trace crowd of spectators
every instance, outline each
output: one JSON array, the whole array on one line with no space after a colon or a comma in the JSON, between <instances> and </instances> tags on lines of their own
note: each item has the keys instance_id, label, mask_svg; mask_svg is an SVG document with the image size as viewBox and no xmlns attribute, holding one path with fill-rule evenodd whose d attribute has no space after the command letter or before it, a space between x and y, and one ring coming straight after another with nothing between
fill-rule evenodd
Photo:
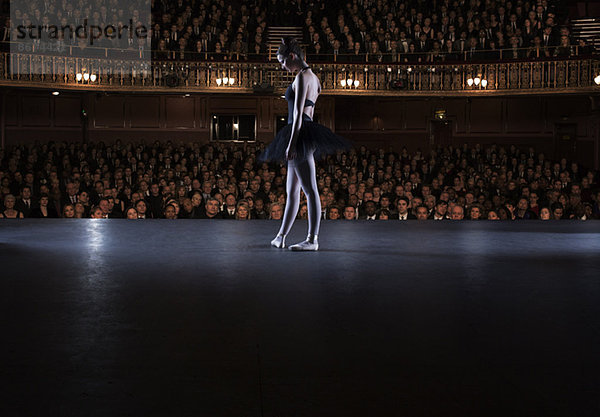
<instances>
[{"instance_id":1,"label":"crowd of spectators","mask_svg":"<svg viewBox=\"0 0 600 417\"><path fill-rule=\"evenodd\" d=\"M264 144L200 143L122 143L118 140L113 144L36 143L0 150L0 218L57 218L198 219L281 219L286 202L285 185L286 165L257 162L257 156L264 148ZM439 147L426 156L420 151L410 154L405 147L401 151L369 150L365 146L332 156L318 163L317 174L323 218L333 220L459 220L600 219L600 187L597 172L583 169L579 164L562 159L554 161L531 148L522 151L514 146ZM308 216L304 199L297 216L303 220Z\"/></svg>"},{"instance_id":2,"label":"crowd of spectators","mask_svg":"<svg viewBox=\"0 0 600 417\"><path fill-rule=\"evenodd\" d=\"M564 0L281 0L226 1L221 0L153 0L151 25L146 41L118 40L101 37L94 44L102 48L143 49L150 45L155 60L266 60L268 28L274 26L295 26L303 28L303 41L310 61L373 62L432 62L470 60L531 59L589 54L593 50L581 39L572 39ZM143 1L119 3L114 0L99 0L80 10L70 3L47 0L42 13L32 5L31 10L19 11L19 22L4 20L0 41L10 40L15 26L33 18L43 19L44 13L55 13L58 20L63 12L67 16L90 15L90 24L124 24L122 16L137 16L135 9L143 7ZM78 45L78 41L66 39L66 44Z\"/></svg>"}]
</instances>

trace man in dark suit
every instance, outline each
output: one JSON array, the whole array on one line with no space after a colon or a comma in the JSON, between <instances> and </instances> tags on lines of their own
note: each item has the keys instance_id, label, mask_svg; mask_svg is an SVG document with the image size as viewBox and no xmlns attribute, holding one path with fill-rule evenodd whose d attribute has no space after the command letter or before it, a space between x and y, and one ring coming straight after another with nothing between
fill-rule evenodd
<instances>
[{"instance_id":1,"label":"man in dark suit","mask_svg":"<svg viewBox=\"0 0 600 417\"><path fill-rule=\"evenodd\" d=\"M162 209L163 203L163 198L160 192L160 187L158 183L152 183L150 187L150 195L146 199L148 203L150 210L149 210L153 218L160 218L162 215L163 207Z\"/></svg>"},{"instance_id":2,"label":"man in dark suit","mask_svg":"<svg viewBox=\"0 0 600 417\"><path fill-rule=\"evenodd\" d=\"M557 43L555 37L552 32L552 27L548 26L543 29L542 40L542 44L545 48L549 50L551 55L553 54L553 47L557 45Z\"/></svg>"},{"instance_id":3,"label":"man in dark suit","mask_svg":"<svg viewBox=\"0 0 600 417\"><path fill-rule=\"evenodd\" d=\"M32 199L32 191L30 186L26 185L21 187L20 193L20 197L16 201L15 206L15 210L21 211L26 218L31 216L32 209L37 208Z\"/></svg>"},{"instance_id":4,"label":"man in dark suit","mask_svg":"<svg viewBox=\"0 0 600 417\"><path fill-rule=\"evenodd\" d=\"M68 182L66 185L66 196L64 196L61 200L61 207L63 207L68 204L72 204L74 205L78 200L78 190L77 185L73 182Z\"/></svg>"},{"instance_id":5,"label":"man in dark suit","mask_svg":"<svg viewBox=\"0 0 600 417\"><path fill-rule=\"evenodd\" d=\"M205 211L202 216L201 218L206 219L222 219L222 216L220 211L219 210L219 202L216 198L210 197L206 202L205 207Z\"/></svg>"},{"instance_id":6,"label":"man in dark suit","mask_svg":"<svg viewBox=\"0 0 600 417\"><path fill-rule=\"evenodd\" d=\"M436 202L435 209L434 209L429 217L429 219L436 220L443 220L447 219L447 214L448 204L445 200L440 200Z\"/></svg>"},{"instance_id":7,"label":"man in dark suit","mask_svg":"<svg viewBox=\"0 0 600 417\"><path fill-rule=\"evenodd\" d=\"M415 216L408 211L410 202L407 197L402 196L397 199L396 203L397 211L397 215L396 220L416 220L416 216Z\"/></svg>"},{"instance_id":8,"label":"man in dark suit","mask_svg":"<svg viewBox=\"0 0 600 417\"><path fill-rule=\"evenodd\" d=\"M226 195L225 200L225 205L223 211L221 212L223 220L224 219L235 219L236 213L236 199L234 194L230 193Z\"/></svg>"},{"instance_id":9,"label":"man in dark suit","mask_svg":"<svg viewBox=\"0 0 600 417\"><path fill-rule=\"evenodd\" d=\"M417 51L421 53L426 53L430 51L431 49L431 40L429 39L428 38L426 34L422 32L417 43Z\"/></svg>"},{"instance_id":10,"label":"man in dark suit","mask_svg":"<svg viewBox=\"0 0 600 417\"><path fill-rule=\"evenodd\" d=\"M360 216L359 215L359 219L368 220L376 220L377 216L377 207L375 202L371 200L367 200L369 201L364 202L364 215Z\"/></svg>"}]
</instances>

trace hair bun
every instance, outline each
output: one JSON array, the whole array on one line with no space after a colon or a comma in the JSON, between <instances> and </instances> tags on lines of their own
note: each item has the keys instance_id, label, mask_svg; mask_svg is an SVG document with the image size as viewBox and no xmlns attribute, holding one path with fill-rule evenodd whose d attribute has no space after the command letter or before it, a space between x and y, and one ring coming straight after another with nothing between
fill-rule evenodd
<instances>
[{"instance_id":1,"label":"hair bun","mask_svg":"<svg viewBox=\"0 0 600 417\"><path fill-rule=\"evenodd\" d=\"M291 46L297 43L296 39L290 36L287 36L282 38L282 43L287 46Z\"/></svg>"},{"instance_id":2,"label":"hair bun","mask_svg":"<svg viewBox=\"0 0 600 417\"><path fill-rule=\"evenodd\" d=\"M287 56L291 53L293 53L303 59L304 59L304 54L297 39L293 37L289 36L284 36L286 37L281 37L281 44L278 50L279 55Z\"/></svg>"}]
</instances>

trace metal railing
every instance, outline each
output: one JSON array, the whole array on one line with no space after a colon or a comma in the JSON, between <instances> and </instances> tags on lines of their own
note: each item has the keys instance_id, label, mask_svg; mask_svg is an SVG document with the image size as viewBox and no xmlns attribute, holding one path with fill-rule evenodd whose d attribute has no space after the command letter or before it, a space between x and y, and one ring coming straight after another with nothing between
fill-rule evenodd
<instances>
[{"instance_id":1,"label":"metal railing","mask_svg":"<svg viewBox=\"0 0 600 417\"><path fill-rule=\"evenodd\" d=\"M313 70L320 78L324 92L340 94L382 93L391 94L473 93L486 92L551 92L560 90L583 91L598 88L594 80L600 73L600 57L576 57L565 59L548 59L507 62L409 63L312 63ZM150 65L142 61L138 64L126 59L93 58L0 52L0 84L57 88L114 89L184 89L189 92L216 91L246 92L285 88L294 76L282 70L279 64L266 62L214 61L151 61ZM95 74L94 79L78 79L77 73Z\"/></svg>"}]
</instances>

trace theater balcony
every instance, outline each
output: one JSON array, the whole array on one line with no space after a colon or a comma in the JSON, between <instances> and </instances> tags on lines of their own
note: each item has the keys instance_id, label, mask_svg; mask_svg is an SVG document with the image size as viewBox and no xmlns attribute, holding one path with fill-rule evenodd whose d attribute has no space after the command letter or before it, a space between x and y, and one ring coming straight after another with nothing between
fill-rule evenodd
<instances>
[{"instance_id":1,"label":"theater balcony","mask_svg":"<svg viewBox=\"0 0 600 417\"><path fill-rule=\"evenodd\" d=\"M600 91L600 56L587 54L564 57L533 57L522 59L506 59L506 52L502 59L454 59L449 61L430 57L407 56L390 63L385 56L375 60L363 57L361 62L351 62L343 57L308 57L308 61L321 79L324 95L406 96L458 96L596 93ZM129 57L123 52L101 49L92 57L43 54L35 51L31 52L12 53L6 50L0 53L0 85L4 86L75 90L204 93L246 93L281 94L294 77L283 71L277 62L266 57L253 57L200 54L185 60L170 60L145 59L139 56ZM520 55L525 56L530 51L521 51Z\"/></svg>"}]
</instances>

